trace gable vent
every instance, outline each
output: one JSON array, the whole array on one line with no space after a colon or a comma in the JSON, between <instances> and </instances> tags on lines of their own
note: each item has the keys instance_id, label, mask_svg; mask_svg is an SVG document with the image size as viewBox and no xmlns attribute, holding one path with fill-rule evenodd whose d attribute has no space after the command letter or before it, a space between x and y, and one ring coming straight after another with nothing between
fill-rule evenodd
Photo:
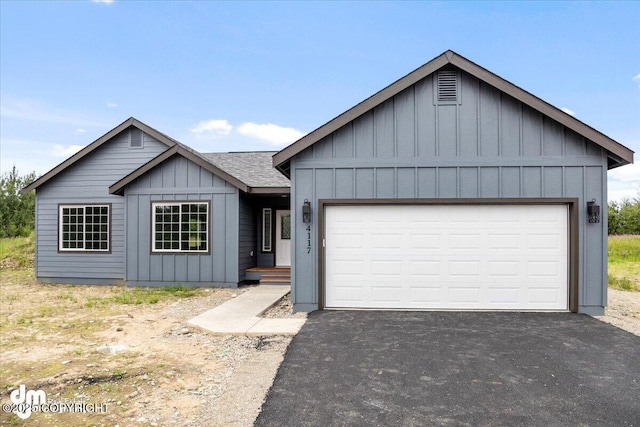
<instances>
[{"instance_id":1,"label":"gable vent","mask_svg":"<svg viewBox=\"0 0 640 427\"><path fill-rule=\"evenodd\" d=\"M458 85L457 72L452 70L442 70L437 72L437 83L438 97L437 95L438 102L457 102L458 98Z\"/></svg>"},{"instance_id":2,"label":"gable vent","mask_svg":"<svg viewBox=\"0 0 640 427\"><path fill-rule=\"evenodd\" d=\"M133 148L141 148L142 146L142 130L136 128L132 128L130 132L130 147Z\"/></svg>"}]
</instances>

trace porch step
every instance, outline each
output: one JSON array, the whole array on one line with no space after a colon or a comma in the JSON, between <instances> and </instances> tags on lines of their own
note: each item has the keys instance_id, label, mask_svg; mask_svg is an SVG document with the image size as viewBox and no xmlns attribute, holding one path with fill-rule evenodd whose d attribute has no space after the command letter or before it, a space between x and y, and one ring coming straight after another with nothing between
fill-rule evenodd
<instances>
[{"instance_id":1,"label":"porch step","mask_svg":"<svg viewBox=\"0 0 640 427\"><path fill-rule=\"evenodd\" d=\"M260 282L260 284L275 285L290 285L291 279L290 268L266 267L255 267L246 270L246 276L248 280L255 280Z\"/></svg>"}]
</instances>

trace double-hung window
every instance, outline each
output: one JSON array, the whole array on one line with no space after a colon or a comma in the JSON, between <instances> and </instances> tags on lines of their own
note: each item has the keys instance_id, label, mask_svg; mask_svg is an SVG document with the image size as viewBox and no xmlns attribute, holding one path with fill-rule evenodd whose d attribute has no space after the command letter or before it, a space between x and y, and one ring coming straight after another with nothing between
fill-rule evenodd
<instances>
[{"instance_id":1,"label":"double-hung window","mask_svg":"<svg viewBox=\"0 0 640 427\"><path fill-rule=\"evenodd\" d=\"M152 207L152 252L158 253L167 252L193 252L197 253L208 252L209 248L209 202L153 202Z\"/></svg>"},{"instance_id":2,"label":"double-hung window","mask_svg":"<svg viewBox=\"0 0 640 427\"><path fill-rule=\"evenodd\" d=\"M106 252L110 251L110 211L111 206L107 204L101 205L59 205L59 251L91 251Z\"/></svg>"}]
</instances>

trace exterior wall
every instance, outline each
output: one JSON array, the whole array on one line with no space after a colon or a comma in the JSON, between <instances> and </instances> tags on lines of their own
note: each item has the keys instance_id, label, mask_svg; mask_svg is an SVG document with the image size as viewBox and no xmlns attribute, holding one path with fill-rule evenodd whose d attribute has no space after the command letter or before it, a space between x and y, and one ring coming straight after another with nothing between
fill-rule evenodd
<instances>
[{"instance_id":1,"label":"exterior wall","mask_svg":"<svg viewBox=\"0 0 640 427\"><path fill-rule=\"evenodd\" d=\"M238 256L239 262L239 282L245 281L245 269L255 267L257 262L257 254L256 225L254 209L247 196L242 193L239 198L239 252Z\"/></svg>"},{"instance_id":2,"label":"exterior wall","mask_svg":"<svg viewBox=\"0 0 640 427\"><path fill-rule=\"evenodd\" d=\"M239 280L239 191L236 187L181 156L175 155L125 187L127 225L126 230L127 251L126 262L126 284L136 286L164 286L168 285L237 287ZM151 254L151 225L152 203L158 201L209 201L210 254Z\"/></svg>"},{"instance_id":3,"label":"exterior wall","mask_svg":"<svg viewBox=\"0 0 640 427\"><path fill-rule=\"evenodd\" d=\"M296 310L311 311L318 307L318 244L317 203L318 199L403 198L513 198L562 197L579 199L578 301L580 313L602 313L606 300L606 184L607 162L606 152L600 147L468 74L461 72L461 103L450 105L434 105L433 78L428 77L333 133L291 159L291 206L293 218L292 295ZM307 233L299 212L304 198L312 202L311 249L308 253ZM601 223L591 224L586 223L586 202L594 198L603 206Z\"/></svg>"},{"instance_id":4,"label":"exterior wall","mask_svg":"<svg viewBox=\"0 0 640 427\"><path fill-rule=\"evenodd\" d=\"M145 134L143 148L129 148L129 131L125 130L45 184L37 189L36 232L36 277L42 282L84 284L106 284L122 282L124 278L124 259L125 255L124 234L124 201L122 197L109 194L108 187L167 149L166 145ZM58 204L93 204L95 203L111 203L111 253L92 252L58 253Z\"/></svg>"}]
</instances>

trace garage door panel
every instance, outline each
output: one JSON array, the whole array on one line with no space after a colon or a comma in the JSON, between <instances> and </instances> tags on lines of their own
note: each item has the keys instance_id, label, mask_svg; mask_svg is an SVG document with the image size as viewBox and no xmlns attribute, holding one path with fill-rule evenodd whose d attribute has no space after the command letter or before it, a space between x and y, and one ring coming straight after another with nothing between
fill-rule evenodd
<instances>
[{"instance_id":1,"label":"garage door panel","mask_svg":"<svg viewBox=\"0 0 640 427\"><path fill-rule=\"evenodd\" d=\"M538 309L566 310L568 305L567 242L567 208L563 205L499 205L454 205L450 206L408 205L381 205L369 206L355 205L351 206L327 206L325 212L325 307L445 309L505 309L509 310Z\"/></svg>"}]
</instances>

